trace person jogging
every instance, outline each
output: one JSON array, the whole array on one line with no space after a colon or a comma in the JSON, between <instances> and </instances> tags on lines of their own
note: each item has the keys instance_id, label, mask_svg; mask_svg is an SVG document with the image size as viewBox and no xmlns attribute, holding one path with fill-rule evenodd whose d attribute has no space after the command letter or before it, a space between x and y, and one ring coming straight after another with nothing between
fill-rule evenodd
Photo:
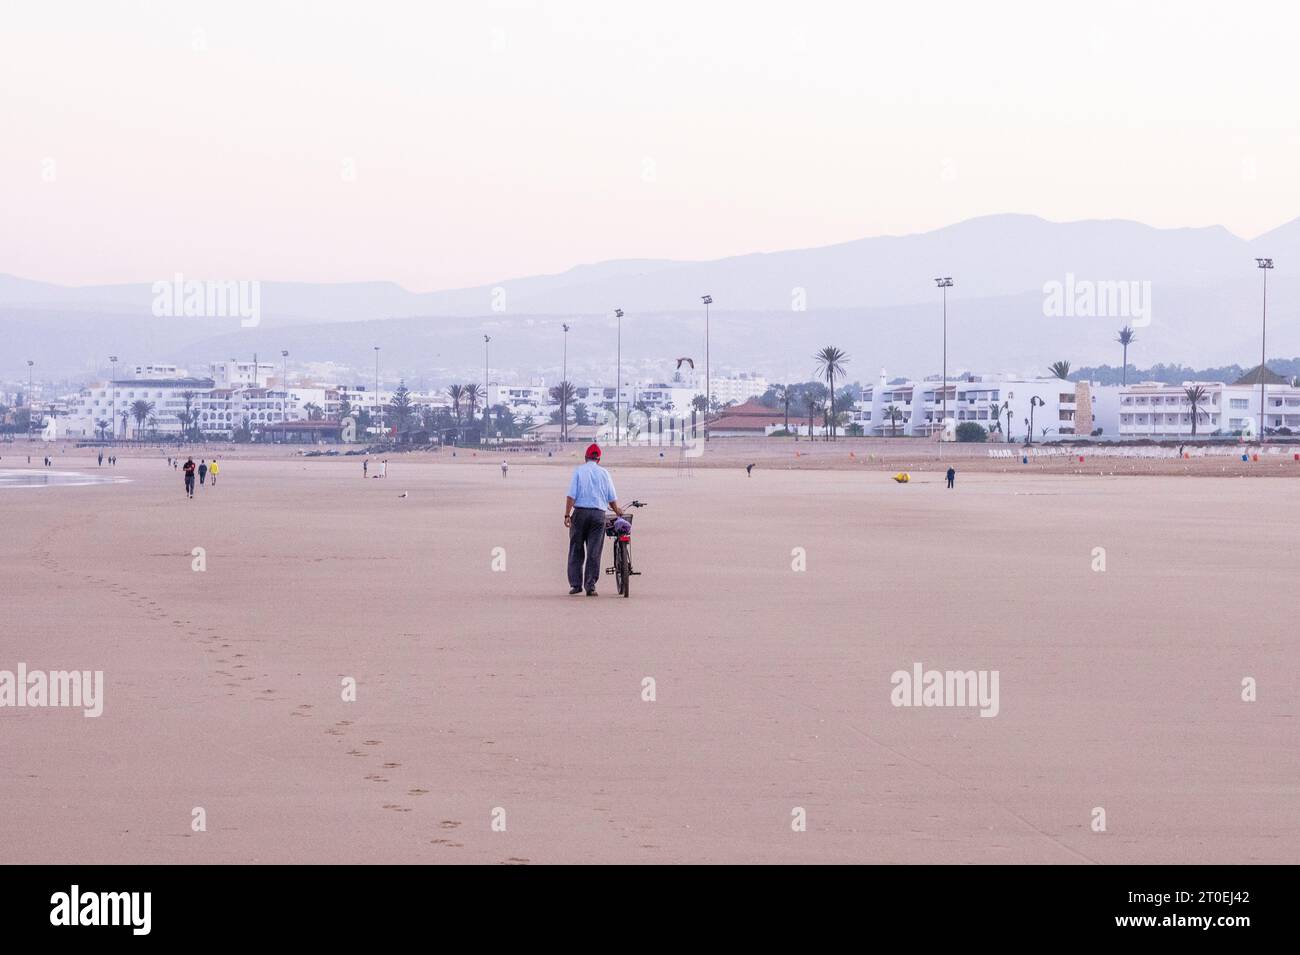
<instances>
[{"instance_id":1,"label":"person jogging","mask_svg":"<svg viewBox=\"0 0 1300 955\"><path fill-rule=\"evenodd\" d=\"M185 463L183 468L185 489L188 497L192 499L194 495L195 477L196 466L191 456Z\"/></svg>"},{"instance_id":2,"label":"person jogging","mask_svg":"<svg viewBox=\"0 0 1300 955\"><path fill-rule=\"evenodd\" d=\"M614 484L608 472L600 466L601 449L594 442L586 450L584 464L575 469L569 485L563 525L570 530L567 569L571 596L584 592L590 597L598 596L596 589L604 538L606 505L621 517L624 512L618 503Z\"/></svg>"}]
</instances>

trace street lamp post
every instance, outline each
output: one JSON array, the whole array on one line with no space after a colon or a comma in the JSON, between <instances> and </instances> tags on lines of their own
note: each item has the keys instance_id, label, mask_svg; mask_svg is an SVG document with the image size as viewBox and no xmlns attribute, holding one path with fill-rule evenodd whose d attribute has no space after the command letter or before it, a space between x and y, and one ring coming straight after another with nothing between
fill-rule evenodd
<instances>
[{"instance_id":1,"label":"street lamp post","mask_svg":"<svg viewBox=\"0 0 1300 955\"><path fill-rule=\"evenodd\" d=\"M380 427L381 435L382 433L382 424L381 426L382 415L379 398L379 360L380 346L376 345L373 349L375 353L375 392L374 397L376 425Z\"/></svg>"},{"instance_id":2,"label":"street lamp post","mask_svg":"<svg viewBox=\"0 0 1300 955\"><path fill-rule=\"evenodd\" d=\"M489 352L491 337L485 334L483 337L485 345L485 377L483 398L484 402L484 434L486 437L489 419L488 415L489 401L488 397L489 377Z\"/></svg>"},{"instance_id":3,"label":"street lamp post","mask_svg":"<svg viewBox=\"0 0 1300 955\"><path fill-rule=\"evenodd\" d=\"M287 358L289 354L288 350L282 349L281 353L283 362L282 379L282 389L284 392L284 397L282 405L282 414L281 418L282 422L287 421L289 397L287 382Z\"/></svg>"},{"instance_id":4,"label":"street lamp post","mask_svg":"<svg viewBox=\"0 0 1300 955\"><path fill-rule=\"evenodd\" d=\"M706 370L706 404L704 412L704 435L706 443L709 439L709 430L707 426L707 417L711 409L711 389L710 356L709 315L709 308L713 301L711 294L706 294L701 297L706 309L706 354L705 358Z\"/></svg>"},{"instance_id":5,"label":"street lamp post","mask_svg":"<svg viewBox=\"0 0 1300 955\"><path fill-rule=\"evenodd\" d=\"M1037 395L1032 395L1030 401L1030 407L1031 411L1030 416L1026 421L1028 427L1027 436L1027 445L1032 445L1033 431L1033 423L1034 411L1037 406L1043 406L1046 402Z\"/></svg>"},{"instance_id":6,"label":"street lamp post","mask_svg":"<svg viewBox=\"0 0 1300 955\"><path fill-rule=\"evenodd\" d=\"M1262 320L1261 333L1261 363L1259 368L1260 386L1260 411L1258 439L1262 445L1265 432L1265 389L1266 333L1267 279L1268 271L1275 267L1272 258L1256 258L1257 266L1262 271L1263 279Z\"/></svg>"},{"instance_id":7,"label":"street lamp post","mask_svg":"<svg viewBox=\"0 0 1300 955\"><path fill-rule=\"evenodd\" d=\"M616 308L614 311L617 321L618 330L617 335L616 384L616 411L615 434L615 444L619 445L621 434L621 320L624 314L622 308Z\"/></svg>"},{"instance_id":8,"label":"street lamp post","mask_svg":"<svg viewBox=\"0 0 1300 955\"><path fill-rule=\"evenodd\" d=\"M946 414L946 395L947 391L946 356L946 293L948 288L953 286L953 281L951 277L939 277L934 280L942 290L943 297L942 350L942 399L940 455L942 455L942 442L947 419Z\"/></svg>"},{"instance_id":9,"label":"street lamp post","mask_svg":"<svg viewBox=\"0 0 1300 955\"><path fill-rule=\"evenodd\" d=\"M561 425L560 439L562 444L567 441L567 337L570 327L568 323L562 323L563 335L562 364L562 379L560 383Z\"/></svg>"}]
</instances>

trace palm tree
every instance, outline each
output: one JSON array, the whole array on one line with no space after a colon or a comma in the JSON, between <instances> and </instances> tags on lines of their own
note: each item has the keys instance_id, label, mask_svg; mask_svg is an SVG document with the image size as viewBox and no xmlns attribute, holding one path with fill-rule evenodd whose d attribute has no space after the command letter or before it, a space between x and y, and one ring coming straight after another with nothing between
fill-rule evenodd
<instances>
[{"instance_id":1,"label":"palm tree","mask_svg":"<svg viewBox=\"0 0 1300 955\"><path fill-rule=\"evenodd\" d=\"M188 435L191 429L197 424L198 416L193 407L194 402L197 397L197 392L191 390L187 390L182 392L180 396L185 402L184 410L183 414L178 415L181 421L183 433Z\"/></svg>"},{"instance_id":2,"label":"palm tree","mask_svg":"<svg viewBox=\"0 0 1300 955\"><path fill-rule=\"evenodd\" d=\"M307 413L309 421L318 421L322 419L323 415L323 411L320 406L313 402L309 402L304 405L304 409Z\"/></svg>"},{"instance_id":3,"label":"palm tree","mask_svg":"<svg viewBox=\"0 0 1300 955\"><path fill-rule=\"evenodd\" d=\"M131 405L129 411L130 415L135 419L137 424L136 433L137 441L140 436L140 431L145 422L153 412L155 407L155 403L146 401L142 399L137 399Z\"/></svg>"},{"instance_id":4,"label":"palm tree","mask_svg":"<svg viewBox=\"0 0 1300 955\"><path fill-rule=\"evenodd\" d=\"M461 402L464 396L464 386L457 384L453 384L447 388L447 394L451 399L457 428L459 428L461 417Z\"/></svg>"},{"instance_id":5,"label":"palm tree","mask_svg":"<svg viewBox=\"0 0 1300 955\"><path fill-rule=\"evenodd\" d=\"M353 410L352 405L349 399L345 397L338 403L338 415L340 420L344 419L352 415Z\"/></svg>"},{"instance_id":6,"label":"palm tree","mask_svg":"<svg viewBox=\"0 0 1300 955\"><path fill-rule=\"evenodd\" d=\"M111 422L107 420L101 419L96 421L96 427L100 440L105 440L107 430L111 427Z\"/></svg>"},{"instance_id":7,"label":"palm tree","mask_svg":"<svg viewBox=\"0 0 1300 955\"><path fill-rule=\"evenodd\" d=\"M121 421L121 427L122 435L125 439L127 431L127 423L131 415L131 411L128 409L123 409L119 414Z\"/></svg>"},{"instance_id":8,"label":"palm tree","mask_svg":"<svg viewBox=\"0 0 1300 955\"><path fill-rule=\"evenodd\" d=\"M518 424L514 412L502 403L493 407L496 423L496 429L507 437L515 437L518 432Z\"/></svg>"},{"instance_id":9,"label":"palm tree","mask_svg":"<svg viewBox=\"0 0 1300 955\"><path fill-rule=\"evenodd\" d=\"M1199 406L1207 399L1207 393L1204 387L1200 385L1195 385L1185 388L1185 396L1191 407L1192 438L1196 436L1196 431Z\"/></svg>"},{"instance_id":10,"label":"palm tree","mask_svg":"<svg viewBox=\"0 0 1300 955\"><path fill-rule=\"evenodd\" d=\"M1122 345L1123 351L1122 384L1126 386L1127 362L1127 350L1130 344L1136 341L1136 336L1131 326L1125 326L1119 332L1116 341Z\"/></svg>"},{"instance_id":11,"label":"palm tree","mask_svg":"<svg viewBox=\"0 0 1300 955\"><path fill-rule=\"evenodd\" d=\"M811 394L807 394L806 399L808 414L808 437L810 441L813 439L813 424L815 416L819 408L819 404L816 398Z\"/></svg>"},{"instance_id":12,"label":"palm tree","mask_svg":"<svg viewBox=\"0 0 1300 955\"><path fill-rule=\"evenodd\" d=\"M481 388L475 383L470 383L462 386L462 399L466 404L468 409L467 419L472 422L476 412L478 400L484 396Z\"/></svg>"},{"instance_id":13,"label":"palm tree","mask_svg":"<svg viewBox=\"0 0 1300 955\"><path fill-rule=\"evenodd\" d=\"M774 395L777 401L783 405L784 411L784 428L785 432L789 433L789 408L792 396L792 390L790 386L784 384L774 386Z\"/></svg>"},{"instance_id":14,"label":"palm tree","mask_svg":"<svg viewBox=\"0 0 1300 955\"><path fill-rule=\"evenodd\" d=\"M1005 413L1008 418L1008 428L1006 440L1010 442L1010 406L1008 401L1005 401L1000 404L995 401L990 404L989 409L990 416L993 422L989 431L1001 431L1002 427L1000 422L1001 416Z\"/></svg>"},{"instance_id":15,"label":"palm tree","mask_svg":"<svg viewBox=\"0 0 1300 955\"><path fill-rule=\"evenodd\" d=\"M829 395L828 439L833 439L835 435L835 389L834 385L835 377L844 373L844 366L849 360L847 355L837 347L827 345L813 356L818 365L818 371L827 379Z\"/></svg>"},{"instance_id":16,"label":"palm tree","mask_svg":"<svg viewBox=\"0 0 1300 955\"><path fill-rule=\"evenodd\" d=\"M559 422L561 426L561 441L567 440L568 417L568 410L576 395L576 388L572 383L566 380L551 388L549 394L552 401L560 407L560 415Z\"/></svg>"},{"instance_id":17,"label":"palm tree","mask_svg":"<svg viewBox=\"0 0 1300 955\"><path fill-rule=\"evenodd\" d=\"M1063 380L1068 380L1070 372L1071 366L1069 361L1061 360L1053 363L1049 367L1049 371L1057 378Z\"/></svg>"},{"instance_id":18,"label":"palm tree","mask_svg":"<svg viewBox=\"0 0 1300 955\"><path fill-rule=\"evenodd\" d=\"M401 381L393 394L389 409L396 422L399 433L406 429L406 424L413 414L413 407L409 390Z\"/></svg>"},{"instance_id":19,"label":"palm tree","mask_svg":"<svg viewBox=\"0 0 1300 955\"><path fill-rule=\"evenodd\" d=\"M891 437L896 437L897 433L896 422L902 418L903 414L901 410L895 404L891 404L882 411L890 423L891 431Z\"/></svg>"},{"instance_id":20,"label":"palm tree","mask_svg":"<svg viewBox=\"0 0 1300 955\"><path fill-rule=\"evenodd\" d=\"M146 422L153 437L156 441L157 435L158 420L155 414L151 412L148 417Z\"/></svg>"}]
</instances>

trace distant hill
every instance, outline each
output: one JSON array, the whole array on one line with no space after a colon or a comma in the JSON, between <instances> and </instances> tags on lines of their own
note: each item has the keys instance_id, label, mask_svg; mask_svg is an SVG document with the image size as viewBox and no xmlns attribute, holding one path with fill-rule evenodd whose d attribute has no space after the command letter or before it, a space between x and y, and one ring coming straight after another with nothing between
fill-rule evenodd
<instances>
[{"instance_id":1,"label":"distant hill","mask_svg":"<svg viewBox=\"0 0 1300 955\"><path fill-rule=\"evenodd\" d=\"M29 356L49 374L78 374L105 364L110 351L129 361L170 360L197 366L209 359L291 351L293 362L337 360L365 372L379 343L384 373L436 379L482 377L484 333L492 334L493 377L559 377L563 321L568 321L571 377L599 378L613 373L614 307L624 308L624 366L660 374L671 357L703 355L703 292L714 295L712 347L716 371L754 370L776 377L806 377L814 348L832 342L850 352L853 376L873 381L883 365L892 375L936 372L940 345L940 296L932 278L953 275L949 298L949 369L1035 371L1060 358L1079 366L1120 363L1114 334L1126 319L1050 316L1044 312L1044 284L1066 280L1150 282L1151 324L1139 329L1129 362L1250 366L1258 361L1260 281L1253 257L1271 255L1279 265L1269 276L1269 354L1300 353L1300 219L1251 241L1220 228L1162 229L1120 220L1056 223L1025 215L985 216L923 234L868 238L819 248L736 256L711 261L621 260L579 266L557 275L515 278L473 288L415 294L389 282L330 284L262 282L262 326L243 330L236 319L154 318L152 290L146 284L68 288L0 274L0 377L21 378Z\"/></svg>"}]
</instances>

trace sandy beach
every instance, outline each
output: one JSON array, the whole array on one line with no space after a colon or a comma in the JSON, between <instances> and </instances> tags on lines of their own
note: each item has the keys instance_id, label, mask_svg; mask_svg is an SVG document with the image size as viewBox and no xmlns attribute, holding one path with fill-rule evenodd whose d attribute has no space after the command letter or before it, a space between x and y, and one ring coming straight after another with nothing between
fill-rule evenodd
<instances>
[{"instance_id":1,"label":"sandy beach","mask_svg":"<svg viewBox=\"0 0 1300 955\"><path fill-rule=\"evenodd\" d=\"M0 489L0 578L6 585L0 668L103 670L103 715L53 708L0 709L0 838L6 861L28 863L409 862L413 863L728 862L1284 863L1300 858L1300 663L1293 603L1300 480L1240 481L1238 473L1300 478L1290 452L1263 460L993 462L982 448L939 463L931 449L883 454L821 443L765 452L734 444L713 449L684 476L672 449L609 450L605 458L623 498L650 502L636 517L632 598L567 596L562 515L569 459L515 455L503 480L498 452L391 455L387 479L362 479L359 459L223 452L220 481L189 500L157 452L123 452L111 485ZM993 719L969 707L895 707L891 674L918 664L943 670L998 670L1001 700ZM56 471L99 471L86 449L56 454ZM945 489L940 468L959 459L957 488ZM28 469L11 444L0 468ZM1242 701L1243 679L1257 680L1258 700ZM913 481L899 486L887 475L906 467ZM795 810L805 810L807 831L791 830Z\"/></svg>"}]
</instances>

